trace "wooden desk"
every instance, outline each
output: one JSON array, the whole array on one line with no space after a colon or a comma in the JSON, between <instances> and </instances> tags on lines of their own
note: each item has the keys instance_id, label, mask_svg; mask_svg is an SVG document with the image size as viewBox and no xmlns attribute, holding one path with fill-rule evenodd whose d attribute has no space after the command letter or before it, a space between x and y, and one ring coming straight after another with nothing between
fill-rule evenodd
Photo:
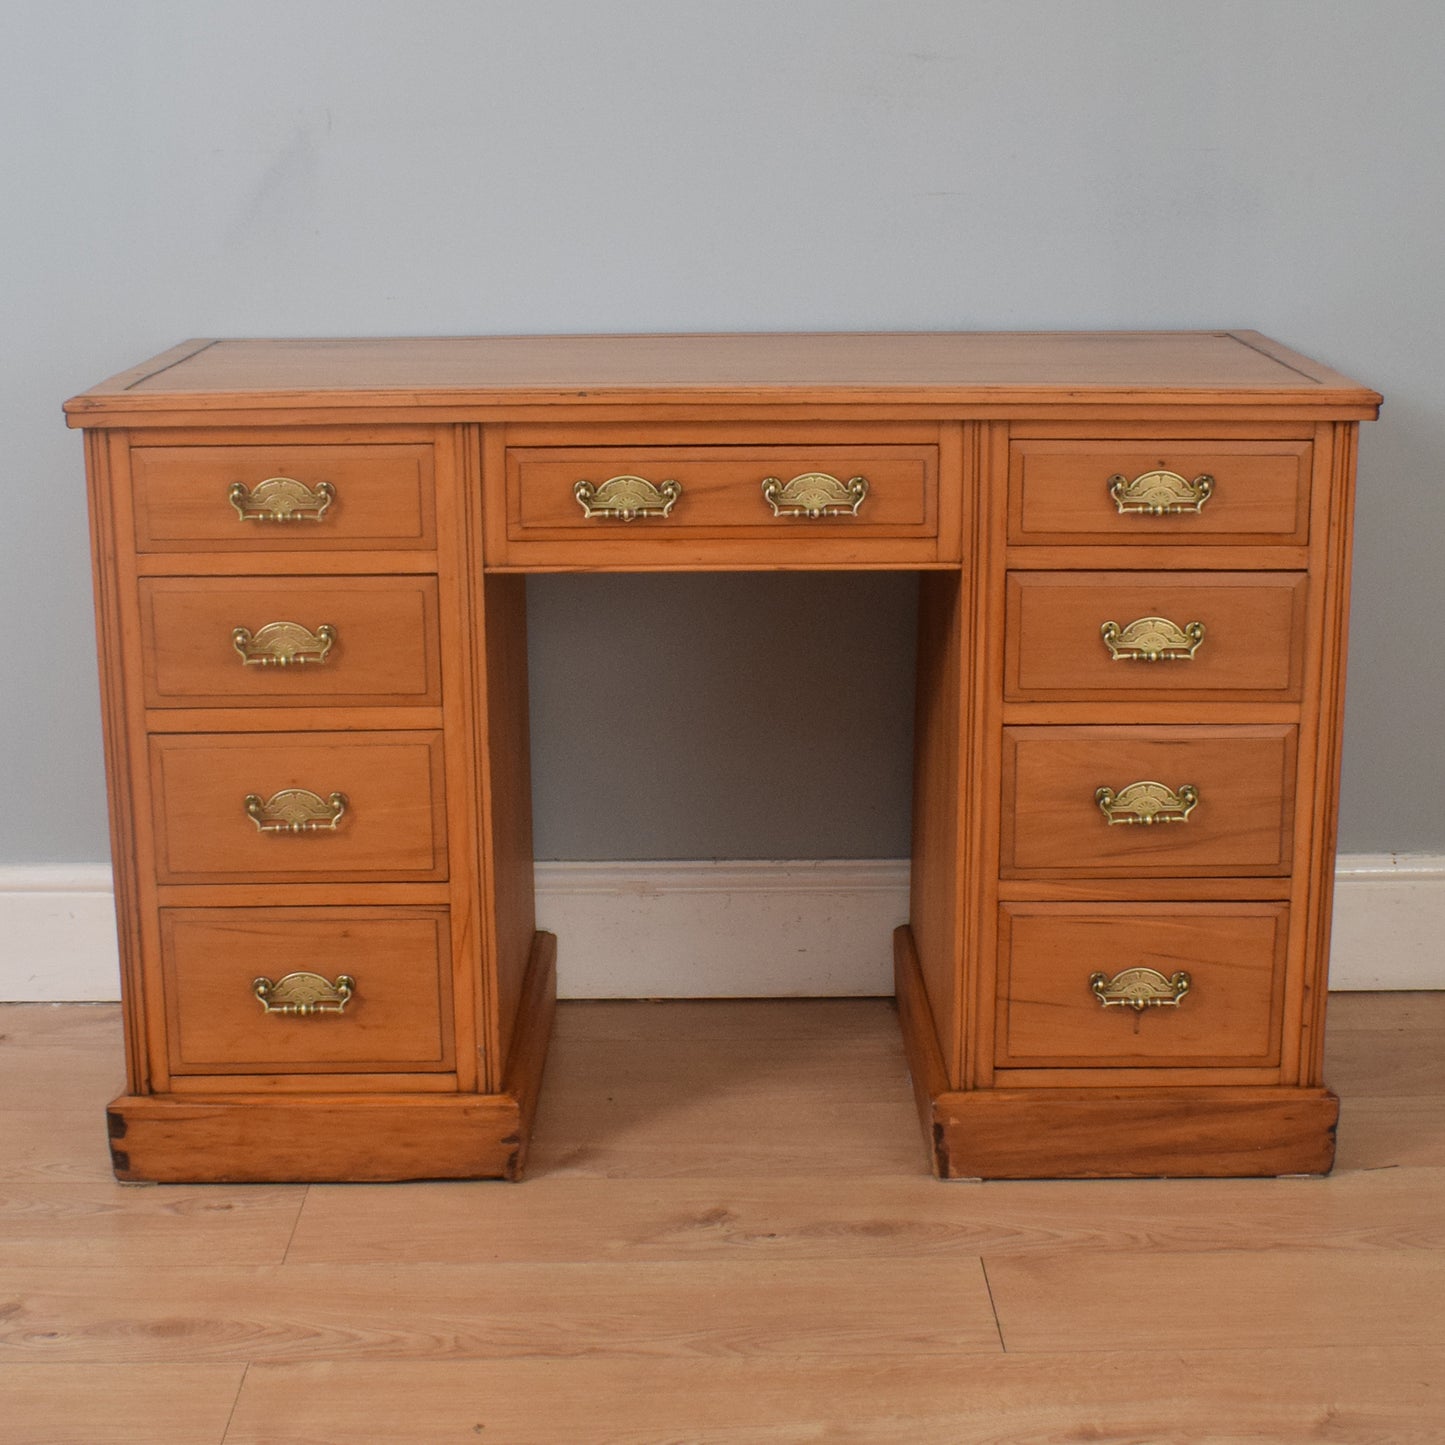
<instances>
[{"instance_id":1,"label":"wooden desk","mask_svg":"<svg viewBox=\"0 0 1445 1445\"><path fill-rule=\"evenodd\" d=\"M533 924L523 574L548 570L909 569L921 572L911 924L894 937L898 1002L920 1109L940 1175L1276 1174L1329 1169L1337 1104L1321 1077L1356 432L1378 395L1251 332L1172 334L723 336L190 342L71 400L66 412L86 433L129 1079L109 1113L116 1173L137 1180L301 1180L519 1176L545 1056L554 994L554 940Z\"/></svg>"}]
</instances>

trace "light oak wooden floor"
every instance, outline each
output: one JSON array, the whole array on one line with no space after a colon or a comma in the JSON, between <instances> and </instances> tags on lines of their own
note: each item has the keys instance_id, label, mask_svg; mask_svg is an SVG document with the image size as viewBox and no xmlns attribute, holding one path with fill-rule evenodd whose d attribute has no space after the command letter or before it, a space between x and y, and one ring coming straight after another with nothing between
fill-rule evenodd
<instances>
[{"instance_id":1,"label":"light oak wooden floor","mask_svg":"<svg viewBox=\"0 0 1445 1445\"><path fill-rule=\"evenodd\" d=\"M891 1005L877 1001L573 1004L561 1007L528 1183L252 1187L122 1187L109 1178L101 1112L121 1076L118 1013L112 1006L0 1006L0 1440L17 1445L534 1445L819 1441L1037 1445L1060 1443L1445 1442L1445 994L1337 997L1332 1004L1329 1081L1344 1098L1338 1170L1330 1179L940 1184L927 1177Z\"/></svg>"}]
</instances>

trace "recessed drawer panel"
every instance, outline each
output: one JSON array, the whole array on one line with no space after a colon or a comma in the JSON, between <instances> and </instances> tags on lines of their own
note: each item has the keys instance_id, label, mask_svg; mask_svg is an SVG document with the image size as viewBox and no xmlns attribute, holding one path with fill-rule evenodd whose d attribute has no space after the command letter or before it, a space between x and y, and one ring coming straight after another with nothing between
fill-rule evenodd
<instances>
[{"instance_id":1,"label":"recessed drawer panel","mask_svg":"<svg viewBox=\"0 0 1445 1445\"><path fill-rule=\"evenodd\" d=\"M428 576L327 578L147 578L139 583L147 703L148 707L374 705L429 705L441 701L436 579Z\"/></svg>"},{"instance_id":2,"label":"recessed drawer panel","mask_svg":"<svg viewBox=\"0 0 1445 1445\"><path fill-rule=\"evenodd\" d=\"M571 539L649 548L681 538L697 540L720 535L796 547L800 536L827 539L930 539L938 533L938 452L934 446L850 445L843 446L695 447L515 447L507 452L508 538L514 541Z\"/></svg>"},{"instance_id":3,"label":"recessed drawer panel","mask_svg":"<svg viewBox=\"0 0 1445 1445\"><path fill-rule=\"evenodd\" d=\"M1308 539L1308 504L1312 445L1304 440L1215 441L1064 440L1018 439L1010 447L1009 538L1018 545L1063 545L1083 542L1144 547L1168 544L1305 544Z\"/></svg>"},{"instance_id":4,"label":"recessed drawer panel","mask_svg":"<svg viewBox=\"0 0 1445 1445\"><path fill-rule=\"evenodd\" d=\"M1171 904L1005 904L1000 915L1000 995L995 1064L1000 1068L1277 1066L1289 910L1283 903Z\"/></svg>"},{"instance_id":5,"label":"recessed drawer panel","mask_svg":"<svg viewBox=\"0 0 1445 1445\"><path fill-rule=\"evenodd\" d=\"M424 444L326 445L285 443L276 445L192 446L138 446L131 450L137 550L144 552L265 550L430 549L435 547L433 448Z\"/></svg>"},{"instance_id":6,"label":"recessed drawer panel","mask_svg":"<svg viewBox=\"0 0 1445 1445\"><path fill-rule=\"evenodd\" d=\"M153 735L150 746L155 812L157 872L161 883L244 881L281 883L323 880L436 880L445 878L447 864L441 732Z\"/></svg>"},{"instance_id":7,"label":"recessed drawer panel","mask_svg":"<svg viewBox=\"0 0 1445 1445\"><path fill-rule=\"evenodd\" d=\"M447 913L439 908L168 909L161 912L161 948L166 987L168 1057L172 1074L449 1072L454 1066L450 998L450 954Z\"/></svg>"},{"instance_id":8,"label":"recessed drawer panel","mask_svg":"<svg viewBox=\"0 0 1445 1445\"><path fill-rule=\"evenodd\" d=\"M1249 727L1017 727L1004 729L1003 830L1000 871L1003 877L1281 875L1289 872L1297 729L1280 725Z\"/></svg>"},{"instance_id":9,"label":"recessed drawer panel","mask_svg":"<svg viewBox=\"0 0 1445 1445\"><path fill-rule=\"evenodd\" d=\"M1116 700L1148 698L1294 700L1300 696L1305 635L1306 574L1298 573L1113 573L1011 572L1008 579L1006 696L1012 700Z\"/></svg>"}]
</instances>

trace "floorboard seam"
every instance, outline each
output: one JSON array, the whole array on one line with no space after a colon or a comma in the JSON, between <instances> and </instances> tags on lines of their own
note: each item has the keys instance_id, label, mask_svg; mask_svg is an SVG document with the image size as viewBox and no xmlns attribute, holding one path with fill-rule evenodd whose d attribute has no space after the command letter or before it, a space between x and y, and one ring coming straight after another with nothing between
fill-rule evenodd
<instances>
[{"instance_id":1,"label":"floorboard seam","mask_svg":"<svg viewBox=\"0 0 1445 1445\"><path fill-rule=\"evenodd\" d=\"M985 1284L991 1311L993 1316L1000 1344L1001 1352L1008 1354L1008 1350L987 1269L986 1262L981 1256L979 1262Z\"/></svg>"},{"instance_id":2,"label":"floorboard seam","mask_svg":"<svg viewBox=\"0 0 1445 1445\"><path fill-rule=\"evenodd\" d=\"M310 1186L306 1186L300 1206L299 1206L280 1261L283 1266L289 1262L289 1258L302 1217L309 1201L310 1193Z\"/></svg>"},{"instance_id":3,"label":"floorboard seam","mask_svg":"<svg viewBox=\"0 0 1445 1445\"><path fill-rule=\"evenodd\" d=\"M251 1366L252 1362L247 1361L243 1369L220 1440L219 1445L224 1445L230 1434L235 1415Z\"/></svg>"}]
</instances>

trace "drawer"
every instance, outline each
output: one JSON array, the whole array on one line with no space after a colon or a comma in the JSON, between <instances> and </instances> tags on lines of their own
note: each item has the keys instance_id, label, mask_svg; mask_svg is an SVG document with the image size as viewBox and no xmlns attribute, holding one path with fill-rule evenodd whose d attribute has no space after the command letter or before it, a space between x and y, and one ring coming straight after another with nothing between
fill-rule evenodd
<instances>
[{"instance_id":1,"label":"drawer","mask_svg":"<svg viewBox=\"0 0 1445 1445\"><path fill-rule=\"evenodd\" d=\"M1305 544L1308 540L1308 511L1312 445L1306 440L1182 441L1016 439L1010 445L1009 540L1016 545L1062 545L1080 543L1149 547L1160 544ZM1207 499L1198 504L1198 479L1209 478ZM1150 505L1185 509L1150 511Z\"/></svg>"},{"instance_id":2,"label":"drawer","mask_svg":"<svg viewBox=\"0 0 1445 1445\"><path fill-rule=\"evenodd\" d=\"M451 1013L449 929L445 910L417 908L166 909L161 912L161 946L166 998L168 1063L173 1074L450 1072L455 1066ZM256 982L269 979L267 1007L257 995Z\"/></svg>"},{"instance_id":3,"label":"drawer","mask_svg":"<svg viewBox=\"0 0 1445 1445\"><path fill-rule=\"evenodd\" d=\"M996 1049L998 1068L1278 1066L1289 910L1284 903L1169 903L1111 904L1006 903L1000 914L1000 991ZM1136 1011L1126 1003L1104 1004L1090 985L1097 974L1105 995L1161 999ZM1176 977L1187 974L1188 990L1178 996Z\"/></svg>"},{"instance_id":4,"label":"drawer","mask_svg":"<svg viewBox=\"0 0 1445 1445\"><path fill-rule=\"evenodd\" d=\"M328 578L145 578L139 584L146 704L155 708L208 706L431 705L441 701L437 582L430 576ZM237 640L238 627L251 635Z\"/></svg>"},{"instance_id":5,"label":"drawer","mask_svg":"<svg viewBox=\"0 0 1445 1445\"><path fill-rule=\"evenodd\" d=\"M647 555L678 540L744 539L761 547L796 548L801 537L853 547L862 542L936 541L939 529L938 448L930 445L848 445L840 446L678 446L512 447L506 452L507 538L512 543L572 541Z\"/></svg>"},{"instance_id":6,"label":"drawer","mask_svg":"<svg viewBox=\"0 0 1445 1445\"><path fill-rule=\"evenodd\" d=\"M200 551L382 549L432 549L436 542L433 452L429 444L313 444L299 442L273 445L179 446L136 446L130 452L137 550L143 553Z\"/></svg>"},{"instance_id":7,"label":"drawer","mask_svg":"<svg viewBox=\"0 0 1445 1445\"><path fill-rule=\"evenodd\" d=\"M152 735L150 746L158 879L163 883L246 881L283 883L325 880L438 880L446 878L447 858L441 732L378 732Z\"/></svg>"},{"instance_id":8,"label":"drawer","mask_svg":"<svg viewBox=\"0 0 1445 1445\"><path fill-rule=\"evenodd\" d=\"M1011 700L1126 700L1154 698L1268 700L1297 700L1301 694L1308 576L1301 573L1130 573L1010 572L1007 584L1006 696Z\"/></svg>"},{"instance_id":9,"label":"drawer","mask_svg":"<svg viewBox=\"0 0 1445 1445\"><path fill-rule=\"evenodd\" d=\"M1285 875L1290 865L1297 733L1292 725L1214 727L1016 727L1004 729L1003 819L1000 873L1004 877ZM1099 789L1110 789L1114 797L1099 801Z\"/></svg>"}]
</instances>

